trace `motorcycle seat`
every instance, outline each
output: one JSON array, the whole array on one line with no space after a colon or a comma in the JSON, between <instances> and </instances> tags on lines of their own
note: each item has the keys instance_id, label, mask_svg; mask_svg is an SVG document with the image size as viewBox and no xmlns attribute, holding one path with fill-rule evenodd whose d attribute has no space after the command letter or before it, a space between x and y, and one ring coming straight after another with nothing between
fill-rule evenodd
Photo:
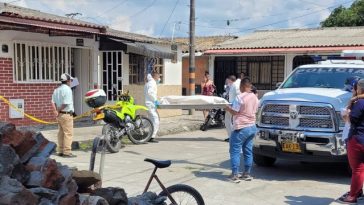
<instances>
[{"instance_id":1,"label":"motorcycle seat","mask_svg":"<svg viewBox=\"0 0 364 205\"><path fill-rule=\"evenodd\" d=\"M147 158L145 159L144 160L144 161L149 162L155 165L156 167L161 168L166 168L170 166L171 164L171 160L168 160L160 161Z\"/></svg>"}]
</instances>

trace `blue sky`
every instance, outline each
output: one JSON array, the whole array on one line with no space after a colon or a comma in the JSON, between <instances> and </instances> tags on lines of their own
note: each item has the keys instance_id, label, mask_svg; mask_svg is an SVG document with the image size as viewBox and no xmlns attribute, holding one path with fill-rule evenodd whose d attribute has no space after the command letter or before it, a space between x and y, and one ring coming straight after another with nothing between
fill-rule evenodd
<instances>
[{"instance_id":1,"label":"blue sky","mask_svg":"<svg viewBox=\"0 0 364 205\"><path fill-rule=\"evenodd\" d=\"M334 8L342 4L349 7L353 1L347 0L239 0L196 0L196 35L202 36L213 35L239 35L259 29L290 28L297 28L318 27L320 22L326 18ZM116 29L159 37L171 37L175 26L175 36L182 37L188 36L189 7L189 0L16 0L3 0L13 4L59 15L77 12L83 14L75 17L79 19L109 26ZM229 19L230 25L226 25Z\"/></svg>"}]
</instances>

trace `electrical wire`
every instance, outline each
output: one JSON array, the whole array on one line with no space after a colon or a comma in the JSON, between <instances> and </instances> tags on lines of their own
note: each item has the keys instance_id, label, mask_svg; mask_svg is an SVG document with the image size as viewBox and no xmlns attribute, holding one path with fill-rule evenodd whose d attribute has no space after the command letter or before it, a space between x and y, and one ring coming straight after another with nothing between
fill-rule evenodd
<instances>
[{"instance_id":1,"label":"electrical wire","mask_svg":"<svg viewBox=\"0 0 364 205\"><path fill-rule=\"evenodd\" d=\"M109 13L111 11L117 8L122 5L128 1L130 0L125 0L121 2L120 2L112 7L113 8L110 8L106 10L99 15L93 18L96 18L104 16L104 15Z\"/></svg>"},{"instance_id":2,"label":"electrical wire","mask_svg":"<svg viewBox=\"0 0 364 205\"><path fill-rule=\"evenodd\" d=\"M142 13L153 6L155 4L156 0L152 0L154 1L150 3L152 4L150 4L139 11L128 17L129 18L131 18L136 16Z\"/></svg>"},{"instance_id":3,"label":"electrical wire","mask_svg":"<svg viewBox=\"0 0 364 205\"><path fill-rule=\"evenodd\" d=\"M257 30L257 29L266 27L282 23L292 20L300 18L314 14L328 9L336 7L340 5L351 3L355 1L356 0L352 0L341 3L333 5L328 7L323 8L325 9L316 10L312 12L301 15L286 19L271 23L259 26L246 29L239 27L220 27L200 25L196 25L196 27L207 28L215 29L228 30L239 30L244 29L243 31L239 31L230 33L228 34L233 34L242 33L253 30ZM186 25L190 25L186 22L181 22L181 24ZM246 20L250 20L253 18L248 18L250 19L246 19Z\"/></svg>"},{"instance_id":4,"label":"electrical wire","mask_svg":"<svg viewBox=\"0 0 364 205\"><path fill-rule=\"evenodd\" d=\"M166 25L167 25L175 10L179 2L179 0L176 0L176 2L168 18L163 27L159 36L160 38L163 33L166 27Z\"/></svg>"},{"instance_id":5,"label":"electrical wire","mask_svg":"<svg viewBox=\"0 0 364 205\"><path fill-rule=\"evenodd\" d=\"M232 34L243 33L247 31L256 30L260 28L264 28L265 27L274 25L286 22L292 20L300 18L311 15L315 13L316 13L332 8L337 6L340 5L351 3L355 1L356 0L351 0L349 1L331 6L325 8L314 12L312 12L302 15L290 18L283 20L282 20L268 24L267 24L260 26L247 29L243 30L245 31L234 32L230 34Z\"/></svg>"}]
</instances>

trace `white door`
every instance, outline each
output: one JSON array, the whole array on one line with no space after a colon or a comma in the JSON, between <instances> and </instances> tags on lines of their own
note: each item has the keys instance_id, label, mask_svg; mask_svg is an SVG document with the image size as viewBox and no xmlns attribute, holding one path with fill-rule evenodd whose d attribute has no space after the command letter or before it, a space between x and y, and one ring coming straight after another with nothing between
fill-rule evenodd
<instances>
[{"instance_id":1,"label":"white door","mask_svg":"<svg viewBox=\"0 0 364 205\"><path fill-rule=\"evenodd\" d=\"M123 56L122 51L106 51L108 52L103 52L102 57L102 88L105 92L107 96L107 100L110 101L116 101L119 91L122 91L122 58Z\"/></svg>"},{"instance_id":2,"label":"white door","mask_svg":"<svg viewBox=\"0 0 364 205\"><path fill-rule=\"evenodd\" d=\"M74 90L74 100L75 112L79 115L91 109L87 105L84 100L85 93L92 89L92 76L91 61L92 63L91 51L88 49L80 49L76 48L78 49L74 49L74 77L75 77L79 80L79 84Z\"/></svg>"}]
</instances>

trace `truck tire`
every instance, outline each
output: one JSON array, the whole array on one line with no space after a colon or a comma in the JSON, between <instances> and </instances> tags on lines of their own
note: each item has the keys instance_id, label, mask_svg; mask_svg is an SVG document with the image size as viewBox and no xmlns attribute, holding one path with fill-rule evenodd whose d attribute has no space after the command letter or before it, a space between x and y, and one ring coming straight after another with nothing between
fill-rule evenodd
<instances>
[{"instance_id":1,"label":"truck tire","mask_svg":"<svg viewBox=\"0 0 364 205\"><path fill-rule=\"evenodd\" d=\"M256 165L261 166L270 167L268 166L273 166L276 160L276 158L273 158L265 156L254 154L253 155L253 159Z\"/></svg>"}]
</instances>

